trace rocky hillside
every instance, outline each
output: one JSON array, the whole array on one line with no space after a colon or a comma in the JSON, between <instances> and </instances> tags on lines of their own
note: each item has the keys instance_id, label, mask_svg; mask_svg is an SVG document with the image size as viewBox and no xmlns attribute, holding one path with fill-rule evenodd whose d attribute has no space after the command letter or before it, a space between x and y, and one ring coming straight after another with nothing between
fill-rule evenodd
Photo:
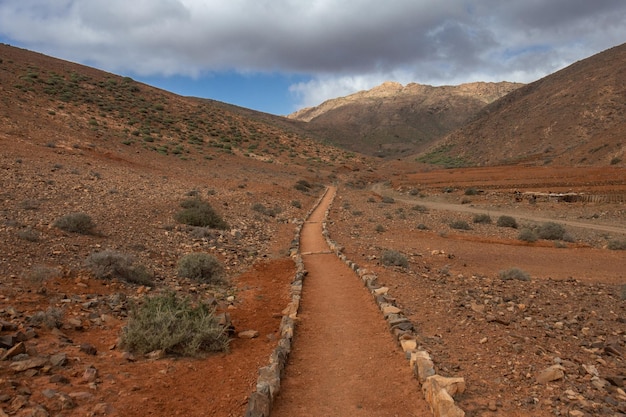
<instances>
[{"instance_id":1,"label":"rocky hillside","mask_svg":"<svg viewBox=\"0 0 626 417\"><path fill-rule=\"evenodd\" d=\"M452 166L471 165L490 165L520 163L540 165L624 165L626 149L626 57L626 43L573 64L564 69L521 88L484 108L472 122L446 137L418 159L422 161Z\"/></svg>"},{"instance_id":2,"label":"rocky hillside","mask_svg":"<svg viewBox=\"0 0 626 417\"><path fill-rule=\"evenodd\" d=\"M387 82L373 89L356 93L348 96L329 100L316 107L303 109L288 116L292 119L307 122L306 128L314 134L324 136L337 145L367 154L385 157L393 157L425 149L434 140L459 127L486 105L521 86L521 84L504 82L498 83L473 83L456 86L446 86L436 87L412 83L405 86L394 82Z\"/></svg>"},{"instance_id":3,"label":"rocky hillside","mask_svg":"<svg viewBox=\"0 0 626 417\"><path fill-rule=\"evenodd\" d=\"M229 154L273 163L304 165L314 162L331 165L344 159L346 152L322 144L308 133L298 127L298 123L287 119L211 100L183 97L137 82L128 77L123 77L22 49L0 44L0 139L4 134L9 139L21 138L45 144L77 149L81 147L113 150L123 153L133 153L142 150L186 160L209 160L223 154Z\"/></svg>"}]
</instances>

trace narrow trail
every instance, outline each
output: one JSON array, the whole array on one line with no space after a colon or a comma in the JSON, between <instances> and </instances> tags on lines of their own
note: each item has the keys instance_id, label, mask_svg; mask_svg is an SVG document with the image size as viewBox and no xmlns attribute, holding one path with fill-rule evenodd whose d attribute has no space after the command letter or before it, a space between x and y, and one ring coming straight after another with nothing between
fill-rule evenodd
<instances>
[{"instance_id":1,"label":"narrow trail","mask_svg":"<svg viewBox=\"0 0 626 417\"><path fill-rule=\"evenodd\" d=\"M413 377L407 362L392 337L382 316L369 293L351 269L331 253L322 235L322 220L336 190L331 187L317 209L312 213L301 232L301 250L305 267L308 272L304 284L298 324L293 347L277 399L272 410L272 417L389 416L403 417L432 415L416 381Z\"/></svg>"}]
</instances>

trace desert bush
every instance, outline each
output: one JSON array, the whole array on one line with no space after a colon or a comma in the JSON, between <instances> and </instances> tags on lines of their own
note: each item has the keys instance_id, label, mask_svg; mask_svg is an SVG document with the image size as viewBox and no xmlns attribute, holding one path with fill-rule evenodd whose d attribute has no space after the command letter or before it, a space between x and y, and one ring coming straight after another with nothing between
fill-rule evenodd
<instances>
[{"instance_id":1,"label":"desert bush","mask_svg":"<svg viewBox=\"0 0 626 417\"><path fill-rule=\"evenodd\" d=\"M34 265L26 275L27 280L33 284L40 284L45 281L49 279L61 276L60 271L56 268L54 268L42 265Z\"/></svg>"},{"instance_id":2,"label":"desert bush","mask_svg":"<svg viewBox=\"0 0 626 417\"><path fill-rule=\"evenodd\" d=\"M538 238L537 234L532 230L528 228L522 228L518 236L519 240L532 243L533 242L537 242Z\"/></svg>"},{"instance_id":3,"label":"desert bush","mask_svg":"<svg viewBox=\"0 0 626 417\"><path fill-rule=\"evenodd\" d=\"M293 200L291 203L292 206L299 209L302 207L301 202L298 200Z\"/></svg>"},{"instance_id":4,"label":"desert bush","mask_svg":"<svg viewBox=\"0 0 626 417\"><path fill-rule=\"evenodd\" d=\"M140 264L136 264L134 258L130 255L110 250L105 250L98 252L94 252L86 258L85 265L97 279L110 279L119 278L131 283L142 285L153 285L153 274L144 266Z\"/></svg>"},{"instance_id":5,"label":"desert bush","mask_svg":"<svg viewBox=\"0 0 626 417\"><path fill-rule=\"evenodd\" d=\"M39 209L40 205L40 203L38 200L29 199L22 201L20 204L20 208L24 209L25 210L35 210Z\"/></svg>"},{"instance_id":6,"label":"desert bush","mask_svg":"<svg viewBox=\"0 0 626 417\"><path fill-rule=\"evenodd\" d=\"M498 218L496 225L502 227L517 228L518 226L516 221L513 217L505 215L503 215Z\"/></svg>"},{"instance_id":7,"label":"desert bush","mask_svg":"<svg viewBox=\"0 0 626 417\"><path fill-rule=\"evenodd\" d=\"M210 227L216 229L227 229L228 225L221 217L211 206L209 203L197 198L184 200L181 204L182 210L175 214L174 219L180 223L186 224L191 226L204 227Z\"/></svg>"},{"instance_id":8,"label":"desert bush","mask_svg":"<svg viewBox=\"0 0 626 417\"><path fill-rule=\"evenodd\" d=\"M223 269L222 265L216 257L206 253L197 252L184 255L179 261L177 271L179 276L203 283L218 283L223 282Z\"/></svg>"},{"instance_id":9,"label":"desert bush","mask_svg":"<svg viewBox=\"0 0 626 417\"><path fill-rule=\"evenodd\" d=\"M499 277L503 280L511 280L530 281L530 275L526 272L518 268L510 268L506 270L499 271Z\"/></svg>"},{"instance_id":10,"label":"desert bush","mask_svg":"<svg viewBox=\"0 0 626 417\"><path fill-rule=\"evenodd\" d=\"M228 347L228 337L216 318L213 310L203 303L194 305L186 298L180 298L174 293L168 293L146 298L142 304L131 309L127 326L123 329L121 337L121 344L124 349L141 354L161 350L166 353L187 356L196 356L203 352L226 351Z\"/></svg>"},{"instance_id":11,"label":"desert bush","mask_svg":"<svg viewBox=\"0 0 626 417\"><path fill-rule=\"evenodd\" d=\"M610 241L609 240L607 247L610 250L626 250L626 240L619 240L615 239Z\"/></svg>"},{"instance_id":12,"label":"desert bush","mask_svg":"<svg viewBox=\"0 0 626 417\"><path fill-rule=\"evenodd\" d=\"M395 199L391 197L387 196L385 196L382 198L382 202L387 204L391 204L395 203Z\"/></svg>"},{"instance_id":13,"label":"desert bush","mask_svg":"<svg viewBox=\"0 0 626 417\"><path fill-rule=\"evenodd\" d=\"M353 216L362 216L364 214L363 211L357 210L353 210L352 213Z\"/></svg>"},{"instance_id":14,"label":"desert bush","mask_svg":"<svg viewBox=\"0 0 626 417\"><path fill-rule=\"evenodd\" d=\"M466 221L462 220L453 220L449 225L451 228L461 230L471 230L471 228L469 224Z\"/></svg>"},{"instance_id":15,"label":"desert bush","mask_svg":"<svg viewBox=\"0 0 626 417\"><path fill-rule=\"evenodd\" d=\"M35 242L39 241L40 236L38 231L35 230L29 227L19 230L17 233L18 238L31 242Z\"/></svg>"},{"instance_id":16,"label":"desert bush","mask_svg":"<svg viewBox=\"0 0 626 417\"><path fill-rule=\"evenodd\" d=\"M76 213L71 213L63 216L59 218L55 221L53 225L58 228L65 231L74 233L85 234L91 234L95 225L91 217L85 213L80 212Z\"/></svg>"},{"instance_id":17,"label":"desert bush","mask_svg":"<svg viewBox=\"0 0 626 417\"><path fill-rule=\"evenodd\" d=\"M425 224L421 223L416 226L416 228L419 230L429 230L429 229Z\"/></svg>"},{"instance_id":18,"label":"desert bush","mask_svg":"<svg viewBox=\"0 0 626 417\"><path fill-rule=\"evenodd\" d=\"M49 329L60 328L62 324L62 320L64 315L63 310L55 307L50 307L45 311L40 311L31 316L28 321L30 325L38 327L45 327Z\"/></svg>"},{"instance_id":19,"label":"desert bush","mask_svg":"<svg viewBox=\"0 0 626 417\"><path fill-rule=\"evenodd\" d=\"M310 191L312 186L311 185L308 181L304 180L298 180L294 186L295 189L299 191L306 192Z\"/></svg>"},{"instance_id":20,"label":"desert bush","mask_svg":"<svg viewBox=\"0 0 626 417\"><path fill-rule=\"evenodd\" d=\"M252 210L271 217L275 217L282 212L282 209L278 206L273 207L275 208L269 208L265 206L261 203L256 203L252 205Z\"/></svg>"},{"instance_id":21,"label":"desert bush","mask_svg":"<svg viewBox=\"0 0 626 417\"><path fill-rule=\"evenodd\" d=\"M565 234L565 230L562 225L554 222L546 222L541 225L538 229L538 235L541 239L552 240L562 240Z\"/></svg>"},{"instance_id":22,"label":"desert bush","mask_svg":"<svg viewBox=\"0 0 626 417\"><path fill-rule=\"evenodd\" d=\"M386 230L384 226L380 224L379 224L375 227L375 231L379 233L385 232L385 230Z\"/></svg>"},{"instance_id":23,"label":"desert bush","mask_svg":"<svg viewBox=\"0 0 626 417\"><path fill-rule=\"evenodd\" d=\"M465 195L468 196L474 196L478 194L478 191L474 188L467 188L464 192Z\"/></svg>"},{"instance_id":24,"label":"desert bush","mask_svg":"<svg viewBox=\"0 0 626 417\"><path fill-rule=\"evenodd\" d=\"M487 214L476 214L473 219L473 222L479 224L490 224L493 222L492 221L491 217Z\"/></svg>"},{"instance_id":25,"label":"desert bush","mask_svg":"<svg viewBox=\"0 0 626 417\"><path fill-rule=\"evenodd\" d=\"M424 213L428 212L428 208L426 206L420 205L416 205L412 207L412 210L422 213Z\"/></svg>"},{"instance_id":26,"label":"desert bush","mask_svg":"<svg viewBox=\"0 0 626 417\"><path fill-rule=\"evenodd\" d=\"M408 261L406 257L401 253L395 250L386 250L382 254L381 259L382 265L391 266L399 266L404 268L408 268Z\"/></svg>"}]
</instances>

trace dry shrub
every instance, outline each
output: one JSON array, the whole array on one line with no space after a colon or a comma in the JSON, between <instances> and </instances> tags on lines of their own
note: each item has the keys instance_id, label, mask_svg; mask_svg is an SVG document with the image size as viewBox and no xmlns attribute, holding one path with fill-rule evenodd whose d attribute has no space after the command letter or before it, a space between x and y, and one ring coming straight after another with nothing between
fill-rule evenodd
<instances>
[{"instance_id":1,"label":"dry shrub","mask_svg":"<svg viewBox=\"0 0 626 417\"><path fill-rule=\"evenodd\" d=\"M127 350L141 354L161 350L166 353L187 356L195 356L203 352L227 351L228 347L228 336L216 317L213 309L202 303L193 305L188 298L181 298L173 292L146 298L144 302L130 311L128 324L123 330L121 338L121 345Z\"/></svg>"}]
</instances>

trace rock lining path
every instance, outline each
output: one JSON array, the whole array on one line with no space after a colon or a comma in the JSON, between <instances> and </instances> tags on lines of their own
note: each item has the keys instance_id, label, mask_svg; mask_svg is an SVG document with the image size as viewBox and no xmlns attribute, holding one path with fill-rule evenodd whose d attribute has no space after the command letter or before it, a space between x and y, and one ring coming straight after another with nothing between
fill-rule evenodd
<instances>
[{"instance_id":1,"label":"rock lining path","mask_svg":"<svg viewBox=\"0 0 626 417\"><path fill-rule=\"evenodd\" d=\"M341 416L428 416L432 415L416 381L413 377L407 362L388 330L387 325L369 293L351 269L330 252L322 233L322 221L336 191L332 186L302 228L300 246L307 275L305 279L299 317L293 348L281 386L281 391L272 410L272 417Z\"/></svg>"}]
</instances>

